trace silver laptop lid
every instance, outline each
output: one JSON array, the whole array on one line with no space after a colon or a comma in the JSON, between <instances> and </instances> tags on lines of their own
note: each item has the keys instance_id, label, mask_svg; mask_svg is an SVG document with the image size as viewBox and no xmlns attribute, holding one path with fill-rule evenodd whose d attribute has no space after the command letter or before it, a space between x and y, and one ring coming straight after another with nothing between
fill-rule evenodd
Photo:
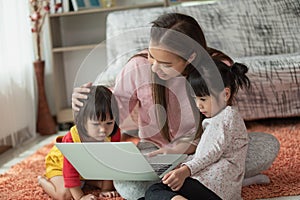
<instances>
[{"instance_id":1,"label":"silver laptop lid","mask_svg":"<svg viewBox=\"0 0 300 200\"><path fill-rule=\"evenodd\" d=\"M157 180L167 172L162 173L159 177L155 172L147 160L134 144L130 142L109 142L105 143L57 143L55 144L62 153L85 179L96 180ZM167 155L160 155L149 159L157 162L155 163L171 163L172 165L168 171L172 169L182 162L186 155L172 154Z\"/></svg>"}]
</instances>

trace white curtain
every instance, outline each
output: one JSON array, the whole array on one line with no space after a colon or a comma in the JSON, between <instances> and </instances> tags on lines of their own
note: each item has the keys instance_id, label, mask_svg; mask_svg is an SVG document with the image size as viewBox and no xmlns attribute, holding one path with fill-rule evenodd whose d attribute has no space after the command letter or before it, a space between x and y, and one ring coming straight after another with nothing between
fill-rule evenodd
<instances>
[{"instance_id":1,"label":"white curtain","mask_svg":"<svg viewBox=\"0 0 300 200\"><path fill-rule=\"evenodd\" d=\"M33 49L31 28L29 16L29 0L0 0L0 111L1 115L0 126L0 144L10 143L9 145L17 146L26 140L32 138L36 135L35 126L35 112L36 108L34 88L35 80L33 65L33 58L34 54Z\"/></svg>"}]
</instances>

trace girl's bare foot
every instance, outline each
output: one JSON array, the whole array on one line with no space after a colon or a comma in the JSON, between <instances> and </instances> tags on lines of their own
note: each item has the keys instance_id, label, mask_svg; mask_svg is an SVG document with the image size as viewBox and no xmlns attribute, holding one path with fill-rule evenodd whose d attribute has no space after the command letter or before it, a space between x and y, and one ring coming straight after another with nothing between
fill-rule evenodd
<instances>
[{"instance_id":1,"label":"girl's bare foot","mask_svg":"<svg viewBox=\"0 0 300 200\"><path fill-rule=\"evenodd\" d=\"M44 178L46 177L38 176L37 178L39 186L40 184L41 186L43 181L48 181Z\"/></svg>"}]
</instances>

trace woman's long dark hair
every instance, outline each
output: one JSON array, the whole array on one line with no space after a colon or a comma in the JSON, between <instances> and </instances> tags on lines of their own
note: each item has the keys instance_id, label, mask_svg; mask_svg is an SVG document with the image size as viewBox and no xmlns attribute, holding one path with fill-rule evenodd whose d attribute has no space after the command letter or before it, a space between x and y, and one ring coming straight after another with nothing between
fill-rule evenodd
<instances>
[{"instance_id":1,"label":"woman's long dark hair","mask_svg":"<svg viewBox=\"0 0 300 200\"><path fill-rule=\"evenodd\" d=\"M232 59L220 51L207 47L207 45L203 31L197 21L192 17L187 15L176 13L169 13L160 16L154 21L152 23L150 42L152 44L165 47L182 58L187 61L192 54L196 52L196 61L188 64L182 74L182 75L187 77L194 70L194 66L199 65L203 56L207 53L211 56L232 63ZM168 93L163 80L158 77L157 74L153 73L153 81L152 94L155 104L163 106L167 113L167 105ZM160 109L156 110L157 120L157 124L165 120L161 120L162 116L167 117L165 124L161 124L160 127L162 127L161 133L164 139L170 142L169 128L168 121L168 116L164 115L164 111ZM197 118L198 112L193 98L189 98L194 114L196 121L198 121ZM201 123L197 127L195 138L199 138L202 133L202 128ZM205 53L200 50L198 50L200 45ZM190 97L191 93L186 96Z\"/></svg>"},{"instance_id":2,"label":"woman's long dark hair","mask_svg":"<svg viewBox=\"0 0 300 200\"><path fill-rule=\"evenodd\" d=\"M112 120L116 121L115 122L114 128L110 136L112 136L116 133L118 129L119 117L117 101L112 93L107 87L99 85L100 86L94 86L90 87L90 93L88 93L88 98L82 101L83 102L83 106L78 112L74 112L74 119L80 138L82 142L92 141L94 140L87 135L86 124L88 119L95 120L105 121L108 116Z\"/></svg>"}]
</instances>

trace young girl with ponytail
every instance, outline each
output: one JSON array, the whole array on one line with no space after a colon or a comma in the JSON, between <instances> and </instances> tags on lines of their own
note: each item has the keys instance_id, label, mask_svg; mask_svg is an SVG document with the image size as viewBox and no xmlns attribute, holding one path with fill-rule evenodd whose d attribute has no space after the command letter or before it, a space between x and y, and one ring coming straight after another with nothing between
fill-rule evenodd
<instances>
[{"instance_id":1,"label":"young girl with ponytail","mask_svg":"<svg viewBox=\"0 0 300 200\"><path fill-rule=\"evenodd\" d=\"M199 73L195 72L190 74L187 78L190 83L195 95L196 104L200 112L203 131L201 138L196 150L194 157L190 160L184 163L178 168L168 173L163 177L161 182L153 185L146 191L145 200L153 200L157 199L166 200L175 200L184 199L195 200L200 199L221 200L237 200L241 199L241 191L245 170L245 162L248 146L248 134L243 120L239 114L237 109L232 104L233 100L236 95L239 88L249 89L250 85L250 81L246 75L248 68L243 64L235 63L230 67L218 60L213 60L223 81L223 87L217 87L209 88L204 77Z\"/></svg>"}]
</instances>

